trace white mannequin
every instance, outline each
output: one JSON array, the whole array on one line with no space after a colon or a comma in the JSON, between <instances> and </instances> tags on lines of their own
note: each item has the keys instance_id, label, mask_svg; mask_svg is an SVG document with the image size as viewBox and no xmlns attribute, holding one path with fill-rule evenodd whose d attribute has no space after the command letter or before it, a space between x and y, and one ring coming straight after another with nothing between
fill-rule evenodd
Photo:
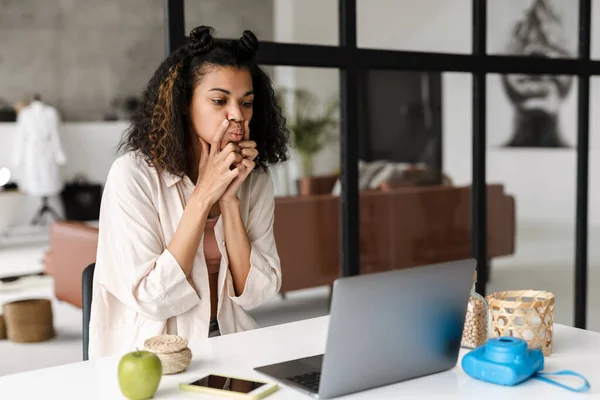
<instances>
[{"instance_id":1,"label":"white mannequin","mask_svg":"<svg viewBox=\"0 0 600 400\"><path fill-rule=\"evenodd\" d=\"M55 108L45 104L38 100L34 101L20 111L17 120L17 134L14 161L15 165L22 165L24 174L20 183L21 190L29 195L45 197L54 196L60 193L62 186L58 167L67 161L60 141L58 129L59 121L59 115Z\"/></svg>"}]
</instances>

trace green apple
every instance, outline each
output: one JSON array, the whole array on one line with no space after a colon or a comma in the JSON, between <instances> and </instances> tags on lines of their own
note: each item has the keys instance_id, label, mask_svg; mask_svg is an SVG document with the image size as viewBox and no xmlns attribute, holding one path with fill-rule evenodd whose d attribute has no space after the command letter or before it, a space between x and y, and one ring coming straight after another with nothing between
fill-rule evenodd
<instances>
[{"instance_id":1,"label":"green apple","mask_svg":"<svg viewBox=\"0 0 600 400\"><path fill-rule=\"evenodd\" d=\"M157 390L163 373L162 364L158 356L151 352L142 350L143 351L136 351L125 354L121 359L118 366L118 379L121 391L125 397L131 400L143 400L152 398Z\"/></svg>"}]
</instances>

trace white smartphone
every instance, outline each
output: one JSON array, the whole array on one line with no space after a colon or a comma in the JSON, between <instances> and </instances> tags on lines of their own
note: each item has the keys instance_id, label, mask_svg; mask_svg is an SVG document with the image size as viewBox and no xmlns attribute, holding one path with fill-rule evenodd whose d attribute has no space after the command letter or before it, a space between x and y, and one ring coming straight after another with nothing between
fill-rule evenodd
<instances>
[{"instance_id":1,"label":"white smartphone","mask_svg":"<svg viewBox=\"0 0 600 400\"><path fill-rule=\"evenodd\" d=\"M232 398L257 400L265 397L273 393L279 389L277 383L270 383L242 378L215 374L209 374L193 382L186 384L180 384L179 389L185 391L219 395Z\"/></svg>"}]
</instances>

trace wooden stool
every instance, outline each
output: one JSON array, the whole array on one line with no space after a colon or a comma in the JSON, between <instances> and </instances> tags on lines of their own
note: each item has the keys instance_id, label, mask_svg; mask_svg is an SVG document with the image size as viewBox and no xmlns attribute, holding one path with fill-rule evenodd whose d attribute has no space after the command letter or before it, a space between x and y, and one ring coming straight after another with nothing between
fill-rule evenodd
<instances>
[{"instance_id":1,"label":"wooden stool","mask_svg":"<svg viewBox=\"0 0 600 400\"><path fill-rule=\"evenodd\" d=\"M5 304L3 307L3 311L6 328L7 338L14 342L25 343L45 341L54 337L55 333L53 325L53 318L51 302L47 299L32 299L28 300L23 300Z\"/></svg>"}]
</instances>

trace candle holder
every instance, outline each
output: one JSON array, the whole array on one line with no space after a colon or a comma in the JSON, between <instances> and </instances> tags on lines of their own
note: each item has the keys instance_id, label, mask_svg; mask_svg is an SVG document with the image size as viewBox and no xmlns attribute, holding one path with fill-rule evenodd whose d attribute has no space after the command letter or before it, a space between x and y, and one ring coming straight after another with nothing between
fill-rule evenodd
<instances>
[{"instance_id":1,"label":"candle holder","mask_svg":"<svg viewBox=\"0 0 600 400\"><path fill-rule=\"evenodd\" d=\"M532 290L512 290L510 291L497 292L487 296L492 328L491 337L507 336L520 338L526 341L529 349L541 349L545 357L552 353L553 317L555 297L551 292Z\"/></svg>"}]
</instances>

